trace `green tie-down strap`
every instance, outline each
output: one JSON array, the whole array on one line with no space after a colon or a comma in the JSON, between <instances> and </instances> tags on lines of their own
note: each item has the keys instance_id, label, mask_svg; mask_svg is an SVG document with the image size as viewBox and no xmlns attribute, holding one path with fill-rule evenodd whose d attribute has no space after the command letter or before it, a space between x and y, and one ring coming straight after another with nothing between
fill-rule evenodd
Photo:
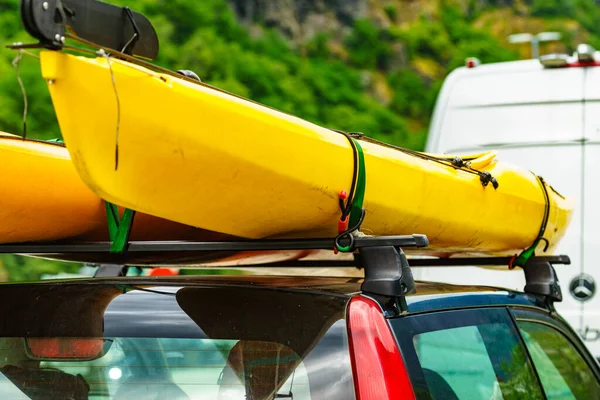
<instances>
[{"instance_id":1,"label":"green tie-down strap","mask_svg":"<svg viewBox=\"0 0 600 400\"><path fill-rule=\"evenodd\" d=\"M363 150L358 140L352 139L354 142L356 147L358 158L358 173L356 189L351 213L349 219L349 226L352 227L357 225L360 220L362 212L366 186L366 170Z\"/></svg>"},{"instance_id":2,"label":"green tie-down strap","mask_svg":"<svg viewBox=\"0 0 600 400\"><path fill-rule=\"evenodd\" d=\"M537 239L534 243L533 245L526 249L517 256L512 263L511 268L514 267L518 266L520 267L524 267L532 256L534 256L535 251L541 240Z\"/></svg>"},{"instance_id":3,"label":"green tie-down strap","mask_svg":"<svg viewBox=\"0 0 600 400\"><path fill-rule=\"evenodd\" d=\"M353 241L351 239L351 244L346 246L341 246L339 243L339 239L343 237L347 237L351 236L353 231L359 230L365 212L363 208L366 186L366 169L363 150L358 140L351 138L350 139L353 143L353 149L356 154L356 161L358 165L355 178L356 180L356 186L349 200L353 203L350 204L351 210L348 219L348 229L344 232L338 235L335 241L335 249L340 252L352 252L354 249Z\"/></svg>"},{"instance_id":4,"label":"green tie-down strap","mask_svg":"<svg viewBox=\"0 0 600 400\"><path fill-rule=\"evenodd\" d=\"M111 243L110 252L120 254L125 252L129 239L136 211L129 209L125 209L122 218L119 214L118 207L110 202L105 202L109 235Z\"/></svg>"}]
</instances>

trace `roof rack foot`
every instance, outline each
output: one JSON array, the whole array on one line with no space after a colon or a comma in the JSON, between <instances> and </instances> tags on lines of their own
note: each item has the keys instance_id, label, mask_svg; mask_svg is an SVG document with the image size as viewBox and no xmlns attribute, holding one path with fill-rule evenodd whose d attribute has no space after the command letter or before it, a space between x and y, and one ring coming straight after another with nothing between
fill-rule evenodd
<instances>
[{"instance_id":1,"label":"roof rack foot","mask_svg":"<svg viewBox=\"0 0 600 400\"><path fill-rule=\"evenodd\" d=\"M523 268L526 279L526 284L524 288L524 292L536 295L540 295L545 297L551 301L562 302L562 292L555 270L550 262L542 261L531 261Z\"/></svg>"},{"instance_id":2,"label":"roof rack foot","mask_svg":"<svg viewBox=\"0 0 600 400\"><path fill-rule=\"evenodd\" d=\"M359 253L360 265L364 268L365 274L365 279L360 289L366 293L372 293L378 295L397 297L406 295L415 292L415 283L406 257L403 251L399 248L391 246L375 246L377 247L361 248Z\"/></svg>"}]
</instances>

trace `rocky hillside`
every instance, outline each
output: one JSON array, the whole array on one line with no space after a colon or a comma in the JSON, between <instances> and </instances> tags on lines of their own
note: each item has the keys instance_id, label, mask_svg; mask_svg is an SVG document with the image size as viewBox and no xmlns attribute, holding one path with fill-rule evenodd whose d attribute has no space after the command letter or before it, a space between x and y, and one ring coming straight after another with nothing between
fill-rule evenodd
<instances>
[{"instance_id":1,"label":"rocky hillside","mask_svg":"<svg viewBox=\"0 0 600 400\"><path fill-rule=\"evenodd\" d=\"M307 57L321 57L331 60L339 60L361 71L364 90L378 102L405 118L412 133L421 132L427 125L432 105L443 79L449 71L463 64L467 56L478 56L484 63L530 57L529 45L512 45L507 42L507 35L524 32L560 31L564 41L542 45L542 52L570 52L578 43L587 42L600 48L600 13L598 5L592 0L337 0L229 0L238 20L256 36L260 36L266 29L275 29L301 54Z\"/></svg>"}]
</instances>

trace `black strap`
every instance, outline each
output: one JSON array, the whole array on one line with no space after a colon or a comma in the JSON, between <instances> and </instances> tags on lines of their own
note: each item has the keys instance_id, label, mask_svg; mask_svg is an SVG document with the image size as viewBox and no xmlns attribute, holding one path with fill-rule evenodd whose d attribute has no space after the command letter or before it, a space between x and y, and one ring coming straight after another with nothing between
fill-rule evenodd
<instances>
[{"instance_id":1,"label":"black strap","mask_svg":"<svg viewBox=\"0 0 600 400\"><path fill-rule=\"evenodd\" d=\"M544 213L540 229L536 238L531 246L524 250L517 256L514 257L509 264L509 270L517 266L524 267L531 257L535 255L535 251L541 241L545 242L544 252L546 252L549 246L549 241L544 237L550 213L550 198L547 189L547 185L542 177L535 175L542 189L545 203Z\"/></svg>"}]
</instances>

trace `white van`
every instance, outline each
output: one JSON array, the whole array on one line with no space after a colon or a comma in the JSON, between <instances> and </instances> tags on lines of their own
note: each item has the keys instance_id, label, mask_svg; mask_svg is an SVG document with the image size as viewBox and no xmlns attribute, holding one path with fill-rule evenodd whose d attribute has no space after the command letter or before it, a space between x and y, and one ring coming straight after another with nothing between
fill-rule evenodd
<instances>
[{"instance_id":1,"label":"white van","mask_svg":"<svg viewBox=\"0 0 600 400\"><path fill-rule=\"evenodd\" d=\"M572 262L571 266L556 266L563 293L563 302L557 304L557 309L580 333L596 357L600 357L600 300L594 280L600 280L600 55L587 45L580 45L574 56L560 55L543 56L539 59L481 65L469 59L466 66L453 71L446 80L437 101L426 147L427 152L460 154L480 152L491 149L498 150L498 159L528 168L544 178L560 193L575 198L577 207L571 225L558 250L560 254L570 255ZM523 273L476 269L466 272L464 268L414 269L415 278L464 284L469 282L522 289L524 284Z\"/></svg>"}]
</instances>

